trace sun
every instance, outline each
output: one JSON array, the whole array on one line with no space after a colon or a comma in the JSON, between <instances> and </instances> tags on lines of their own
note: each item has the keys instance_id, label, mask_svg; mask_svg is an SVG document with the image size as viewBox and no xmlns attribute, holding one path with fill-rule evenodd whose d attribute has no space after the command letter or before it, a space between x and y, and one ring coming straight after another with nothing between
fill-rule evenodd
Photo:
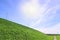
<instances>
[{"instance_id":1,"label":"sun","mask_svg":"<svg viewBox=\"0 0 60 40\"><path fill-rule=\"evenodd\" d=\"M43 6L39 4L37 0L31 0L30 2L26 2L20 5L19 5L18 9L19 7L19 12L20 10L24 18L34 19L38 18L42 16L44 11L46 10L44 9L46 8L42 7Z\"/></svg>"},{"instance_id":2,"label":"sun","mask_svg":"<svg viewBox=\"0 0 60 40\"><path fill-rule=\"evenodd\" d=\"M31 18L36 18L39 14L39 12L38 14L39 10L38 6L30 3L25 3L27 4L22 5L21 10L26 17Z\"/></svg>"}]
</instances>

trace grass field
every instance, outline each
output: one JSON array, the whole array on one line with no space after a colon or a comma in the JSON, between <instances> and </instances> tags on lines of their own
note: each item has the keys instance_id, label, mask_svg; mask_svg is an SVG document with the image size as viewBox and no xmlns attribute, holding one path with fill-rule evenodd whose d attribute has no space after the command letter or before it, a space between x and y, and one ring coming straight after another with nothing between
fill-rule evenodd
<instances>
[{"instance_id":1,"label":"grass field","mask_svg":"<svg viewBox=\"0 0 60 40\"><path fill-rule=\"evenodd\" d=\"M60 34L58 37L57 35L57 40L60 40Z\"/></svg>"},{"instance_id":2,"label":"grass field","mask_svg":"<svg viewBox=\"0 0 60 40\"><path fill-rule=\"evenodd\" d=\"M54 39L54 36L56 36L56 39L59 40L60 40L60 34L46 34L50 37L52 38L50 39Z\"/></svg>"},{"instance_id":3,"label":"grass field","mask_svg":"<svg viewBox=\"0 0 60 40\"><path fill-rule=\"evenodd\" d=\"M45 35L45 34L31 28L24 26L20 24L15 23L4 19L0 18L0 40L53 40L53 37Z\"/></svg>"},{"instance_id":4,"label":"grass field","mask_svg":"<svg viewBox=\"0 0 60 40\"><path fill-rule=\"evenodd\" d=\"M48 40L54 40L54 36L47 36L51 39Z\"/></svg>"}]
</instances>

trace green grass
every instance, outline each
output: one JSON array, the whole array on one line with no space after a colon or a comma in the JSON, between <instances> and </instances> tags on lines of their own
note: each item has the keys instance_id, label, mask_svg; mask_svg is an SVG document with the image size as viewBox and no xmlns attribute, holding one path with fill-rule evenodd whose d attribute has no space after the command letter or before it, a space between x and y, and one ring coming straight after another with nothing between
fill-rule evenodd
<instances>
[{"instance_id":1,"label":"green grass","mask_svg":"<svg viewBox=\"0 0 60 40\"><path fill-rule=\"evenodd\" d=\"M48 40L54 40L54 36L47 36L51 39Z\"/></svg>"},{"instance_id":2,"label":"green grass","mask_svg":"<svg viewBox=\"0 0 60 40\"><path fill-rule=\"evenodd\" d=\"M51 35L50 37L46 35L45 34L31 28L29 28L20 24L15 23L4 19L0 18L0 40L52 40L52 39Z\"/></svg>"},{"instance_id":3,"label":"green grass","mask_svg":"<svg viewBox=\"0 0 60 40\"><path fill-rule=\"evenodd\" d=\"M58 37L57 35L57 40L60 40L60 34Z\"/></svg>"}]
</instances>

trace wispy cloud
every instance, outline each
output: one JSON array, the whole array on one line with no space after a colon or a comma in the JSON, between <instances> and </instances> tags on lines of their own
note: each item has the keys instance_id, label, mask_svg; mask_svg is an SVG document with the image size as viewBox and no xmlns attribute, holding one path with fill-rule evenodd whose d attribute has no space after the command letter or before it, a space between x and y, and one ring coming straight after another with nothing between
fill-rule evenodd
<instances>
[{"instance_id":1,"label":"wispy cloud","mask_svg":"<svg viewBox=\"0 0 60 40\"><path fill-rule=\"evenodd\" d=\"M55 17L57 13L56 12L57 9L60 8L60 6L58 5L55 6L44 10L44 8L42 9L45 11L42 11L42 16L40 16L40 17L36 22L31 25L34 26L40 23L47 22L51 20ZM47 7L43 6L44 7L46 8ZM48 6L47 4L46 6Z\"/></svg>"},{"instance_id":2,"label":"wispy cloud","mask_svg":"<svg viewBox=\"0 0 60 40\"><path fill-rule=\"evenodd\" d=\"M29 0L25 1L27 0L23 0L21 0L25 2L23 2L18 5L18 9L21 15L22 14L24 16L20 17L24 20L23 23L23 24L28 25L28 26L41 31L47 33L56 33L60 31L56 29L60 28L59 25L60 27L60 23L56 24L58 23L54 23L55 21L53 20L59 20L54 18L58 16L56 16L57 14L56 9L57 11L60 7L60 5L58 4L56 4L56 0ZM43 1L44 1L44 2L43 3ZM41 3L40 4L40 2L41 2ZM41 26L40 27L40 25L41 25ZM58 26L58 27L57 28L57 26ZM47 30L48 30L48 31L47 32Z\"/></svg>"}]
</instances>

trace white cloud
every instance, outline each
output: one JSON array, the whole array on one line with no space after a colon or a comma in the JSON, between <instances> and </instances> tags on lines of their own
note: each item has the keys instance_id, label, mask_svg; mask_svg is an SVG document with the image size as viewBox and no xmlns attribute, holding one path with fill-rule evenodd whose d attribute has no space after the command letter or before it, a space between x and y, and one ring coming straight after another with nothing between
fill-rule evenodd
<instances>
[{"instance_id":1,"label":"white cloud","mask_svg":"<svg viewBox=\"0 0 60 40\"><path fill-rule=\"evenodd\" d=\"M57 23L57 24L51 27L49 27L38 29L39 30L45 33L50 34L58 34L56 33L60 34L60 23Z\"/></svg>"},{"instance_id":2,"label":"white cloud","mask_svg":"<svg viewBox=\"0 0 60 40\"><path fill-rule=\"evenodd\" d=\"M41 23L47 22L51 20L53 20L53 19L56 15L56 13L57 15L56 10L58 10L60 7L59 5L56 6L51 8L47 10L46 10L45 14L42 19L39 20L35 22L32 26L35 26ZM60 23L56 24L54 26L48 27L44 28L46 27L41 28L43 27L38 28L34 28L41 31L45 33L52 34L58 34L56 33L60 34ZM45 15L46 15L46 16L45 17ZM48 15L48 16L47 17L47 15Z\"/></svg>"}]
</instances>

